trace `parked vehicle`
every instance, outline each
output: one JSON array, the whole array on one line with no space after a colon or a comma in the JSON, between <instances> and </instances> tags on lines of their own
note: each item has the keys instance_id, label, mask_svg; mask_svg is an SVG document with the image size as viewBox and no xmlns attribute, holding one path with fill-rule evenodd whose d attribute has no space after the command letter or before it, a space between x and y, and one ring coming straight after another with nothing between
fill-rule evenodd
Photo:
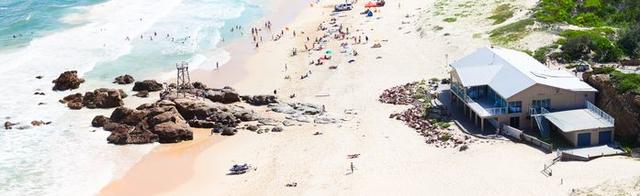
<instances>
[{"instance_id":1,"label":"parked vehicle","mask_svg":"<svg viewBox=\"0 0 640 196\"><path fill-rule=\"evenodd\" d=\"M334 11L336 12L347 11L352 10L353 7L352 4L338 4L337 6L336 4Z\"/></svg>"}]
</instances>

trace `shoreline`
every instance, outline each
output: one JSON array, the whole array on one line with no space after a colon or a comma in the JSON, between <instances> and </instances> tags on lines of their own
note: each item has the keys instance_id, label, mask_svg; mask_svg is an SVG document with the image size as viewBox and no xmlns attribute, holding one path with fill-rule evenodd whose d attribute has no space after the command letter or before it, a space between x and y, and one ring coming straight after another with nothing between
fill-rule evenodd
<instances>
[{"instance_id":1,"label":"shoreline","mask_svg":"<svg viewBox=\"0 0 640 196\"><path fill-rule=\"evenodd\" d=\"M170 176L167 181L156 181L157 171L167 171L163 168L167 165L176 165L187 166L192 165L201 153L208 149L223 145L228 138L224 136L217 135L212 137L208 136L208 129L194 129L194 140L175 144L161 144L155 147L138 161L121 176L116 176L99 191L99 195L121 195L125 193L129 195L153 195L168 191L173 187L176 187L191 177L195 173L176 170L168 172L162 175ZM222 48L231 54L231 59L217 70L208 70L196 69L191 73L192 81L199 81L213 87L233 86L242 81L250 78L250 68L254 67L248 61L257 54L260 49L253 48L247 43L251 41L249 37L240 37L223 44ZM272 29L283 29L293 22L304 10L309 8L309 4L305 3L292 7L283 0L277 0L277 5L272 8L268 8L270 13L266 15L255 23L259 24L271 16L279 16L274 20L270 20L274 25ZM286 8L289 14L294 13L295 17L286 18L290 15L278 15L280 8ZM215 64L212 59L203 63ZM244 134L239 134L233 137L239 139ZM270 40L266 42L274 42Z\"/></svg>"}]
</instances>

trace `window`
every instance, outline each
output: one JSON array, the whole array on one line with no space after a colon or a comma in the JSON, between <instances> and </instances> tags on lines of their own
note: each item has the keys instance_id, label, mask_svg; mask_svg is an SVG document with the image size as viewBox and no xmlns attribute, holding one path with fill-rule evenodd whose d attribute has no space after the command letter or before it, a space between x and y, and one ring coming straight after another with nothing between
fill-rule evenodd
<instances>
[{"instance_id":1,"label":"window","mask_svg":"<svg viewBox=\"0 0 640 196\"><path fill-rule=\"evenodd\" d=\"M533 100L532 103L532 108L535 108L537 110L541 108L550 109L550 99L544 99L542 100Z\"/></svg>"},{"instance_id":2,"label":"window","mask_svg":"<svg viewBox=\"0 0 640 196\"><path fill-rule=\"evenodd\" d=\"M522 111L522 102L520 101L516 101L512 102L509 102L508 105L509 113L521 113Z\"/></svg>"}]
</instances>

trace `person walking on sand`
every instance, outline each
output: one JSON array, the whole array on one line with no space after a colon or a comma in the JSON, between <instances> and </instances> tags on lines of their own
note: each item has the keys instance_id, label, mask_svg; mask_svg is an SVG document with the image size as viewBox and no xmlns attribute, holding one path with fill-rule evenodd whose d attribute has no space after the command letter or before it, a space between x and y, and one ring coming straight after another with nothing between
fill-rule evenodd
<instances>
[{"instance_id":1,"label":"person walking on sand","mask_svg":"<svg viewBox=\"0 0 640 196\"><path fill-rule=\"evenodd\" d=\"M219 62L216 62L216 69L219 69Z\"/></svg>"}]
</instances>

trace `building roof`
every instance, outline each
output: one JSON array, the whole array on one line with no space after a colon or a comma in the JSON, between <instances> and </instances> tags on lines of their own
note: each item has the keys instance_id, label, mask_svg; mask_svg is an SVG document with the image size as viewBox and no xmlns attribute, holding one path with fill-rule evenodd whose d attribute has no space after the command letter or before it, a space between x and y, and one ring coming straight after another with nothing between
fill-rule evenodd
<instances>
[{"instance_id":1,"label":"building roof","mask_svg":"<svg viewBox=\"0 0 640 196\"><path fill-rule=\"evenodd\" d=\"M587 109L579 109L577 110L571 110L559 112L548 113L544 115L549 121L559 128L562 132L566 133L578 131L595 129L604 128L612 128L615 126L610 122Z\"/></svg>"},{"instance_id":2,"label":"building roof","mask_svg":"<svg viewBox=\"0 0 640 196\"><path fill-rule=\"evenodd\" d=\"M540 84L567 90L581 92L585 91L592 92L598 91L568 72L563 70L552 70L525 53L509 49L484 47L479 49L473 53L451 64L457 73L461 81L462 85L466 87L488 85L501 96L506 99L536 84Z\"/></svg>"}]
</instances>

